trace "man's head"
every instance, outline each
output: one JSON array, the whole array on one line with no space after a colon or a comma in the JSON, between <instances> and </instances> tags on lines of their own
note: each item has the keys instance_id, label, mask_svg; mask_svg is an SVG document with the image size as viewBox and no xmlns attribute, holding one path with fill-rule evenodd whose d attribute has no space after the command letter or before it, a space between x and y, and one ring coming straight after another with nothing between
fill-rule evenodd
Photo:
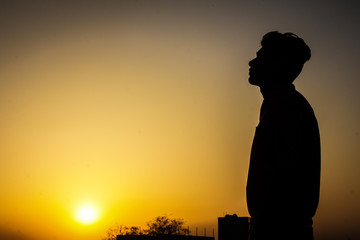
<instances>
[{"instance_id":1,"label":"man's head","mask_svg":"<svg viewBox=\"0 0 360 240\"><path fill-rule=\"evenodd\" d=\"M300 73L303 67L304 63L310 59L311 55L310 49L302 39L292 33L286 33L282 34L278 32L270 32L265 34L261 42L262 47L257 53L257 57L249 62L250 69L249 76L249 80L250 84L262 87L292 83Z\"/></svg>"}]
</instances>

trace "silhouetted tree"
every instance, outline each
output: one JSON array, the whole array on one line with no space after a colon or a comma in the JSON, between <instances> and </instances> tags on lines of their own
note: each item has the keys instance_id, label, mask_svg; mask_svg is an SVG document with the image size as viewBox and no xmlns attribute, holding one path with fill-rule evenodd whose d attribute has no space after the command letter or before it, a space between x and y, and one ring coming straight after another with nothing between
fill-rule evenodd
<instances>
[{"instance_id":1,"label":"silhouetted tree","mask_svg":"<svg viewBox=\"0 0 360 240\"><path fill-rule=\"evenodd\" d=\"M147 230L147 234L152 236L165 235L181 235L183 234L188 235L190 231L186 228L184 228L184 220L179 218L175 219L170 219L169 217L165 216L158 216L151 221L146 224L150 228Z\"/></svg>"},{"instance_id":2,"label":"silhouetted tree","mask_svg":"<svg viewBox=\"0 0 360 240\"><path fill-rule=\"evenodd\" d=\"M141 228L132 226L133 227L128 227L121 225L116 225L116 226L109 228L106 233L106 237L105 237L101 240L115 240L117 239L117 235L141 235L143 234L141 230Z\"/></svg>"},{"instance_id":3,"label":"silhouetted tree","mask_svg":"<svg viewBox=\"0 0 360 240\"><path fill-rule=\"evenodd\" d=\"M133 227L128 228L126 233L124 234L127 235L142 235L142 233L141 228L132 226Z\"/></svg>"},{"instance_id":4,"label":"silhouetted tree","mask_svg":"<svg viewBox=\"0 0 360 240\"><path fill-rule=\"evenodd\" d=\"M101 240L116 240L118 234L119 235L125 235L126 231L126 227L125 227L122 225L116 225L116 226L109 228L106 233L106 237L105 237Z\"/></svg>"},{"instance_id":5,"label":"silhouetted tree","mask_svg":"<svg viewBox=\"0 0 360 240\"><path fill-rule=\"evenodd\" d=\"M147 223L148 229L141 230L141 228L132 226L133 227L128 227L121 225L117 225L108 229L106 233L106 237L101 240L116 240L117 235L141 235L145 234L153 236L166 235L189 235L190 233L189 229L184 227L185 220L178 218L171 219L167 216L158 216L151 221Z\"/></svg>"}]
</instances>

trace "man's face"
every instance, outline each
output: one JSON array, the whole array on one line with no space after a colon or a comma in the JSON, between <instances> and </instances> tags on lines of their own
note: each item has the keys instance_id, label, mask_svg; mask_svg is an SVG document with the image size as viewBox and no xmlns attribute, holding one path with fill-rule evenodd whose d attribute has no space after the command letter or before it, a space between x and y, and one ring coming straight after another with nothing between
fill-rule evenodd
<instances>
[{"instance_id":1,"label":"man's face","mask_svg":"<svg viewBox=\"0 0 360 240\"><path fill-rule=\"evenodd\" d=\"M275 79L279 68L279 64L275 57L263 48L261 48L257 53L255 58L249 62L250 69L249 70L249 83L260 87L265 85L267 84L271 84L271 81Z\"/></svg>"}]
</instances>

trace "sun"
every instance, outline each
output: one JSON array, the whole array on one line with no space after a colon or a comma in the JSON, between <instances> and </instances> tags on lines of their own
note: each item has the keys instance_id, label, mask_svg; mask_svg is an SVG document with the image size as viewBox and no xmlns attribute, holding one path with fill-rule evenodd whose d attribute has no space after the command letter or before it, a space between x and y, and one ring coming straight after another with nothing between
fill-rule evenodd
<instances>
[{"instance_id":1,"label":"sun","mask_svg":"<svg viewBox=\"0 0 360 240\"><path fill-rule=\"evenodd\" d=\"M80 223L84 225L87 225L95 223L99 218L99 212L97 207L91 204L85 204L78 207L75 214L76 220Z\"/></svg>"}]
</instances>

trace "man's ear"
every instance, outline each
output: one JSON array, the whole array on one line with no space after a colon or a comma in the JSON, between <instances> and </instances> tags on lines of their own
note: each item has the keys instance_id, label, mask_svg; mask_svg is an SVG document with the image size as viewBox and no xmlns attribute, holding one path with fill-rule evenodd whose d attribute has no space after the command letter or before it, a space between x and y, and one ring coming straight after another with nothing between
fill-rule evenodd
<instances>
[{"instance_id":1,"label":"man's ear","mask_svg":"<svg viewBox=\"0 0 360 240\"><path fill-rule=\"evenodd\" d=\"M273 76L275 77L279 77L284 71L286 71L287 66L286 62L280 59L276 58L274 58L269 64L269 68L272 73L277 76Z\"/></svg>"}]
</instances>

